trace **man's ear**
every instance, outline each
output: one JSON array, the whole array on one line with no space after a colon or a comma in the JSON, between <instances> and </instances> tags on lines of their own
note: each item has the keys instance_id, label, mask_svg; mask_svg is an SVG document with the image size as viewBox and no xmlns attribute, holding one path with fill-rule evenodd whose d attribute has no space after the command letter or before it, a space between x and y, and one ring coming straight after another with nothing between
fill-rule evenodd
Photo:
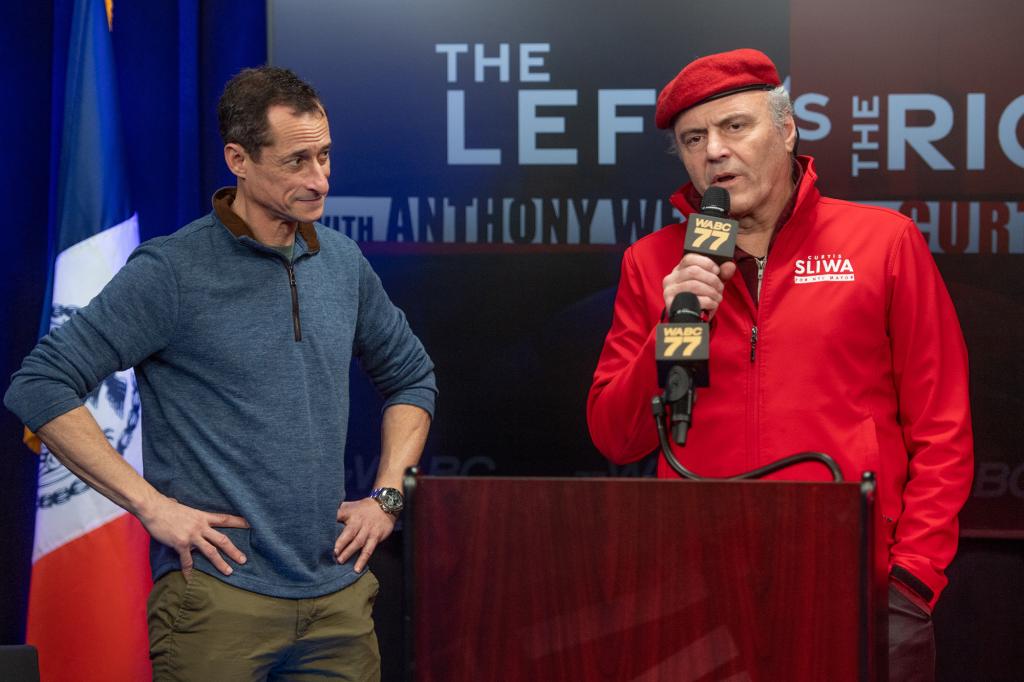
<instances>
[{"instance_id":1,"label":"man's ear","mask_svg":"<svg viewBox=\"0 0 1024 682\"><path fill-rule=\"evenodd\" d=\"M784 129L786 149L789 153L794 154L795 152L798 140L798 133L794 118L793 116L788 116Z\"/></svg>"},{"instance_id":2,"label":"man's ear","mask_svg":"<svg viewBox=\"0 0 1024 682\"><path fill-rule=\"evenodd\" d=\"M231 173L240 178L245 178L249 159L248 155L242 146L237 143L228 143L224 148L224 158L227 166Z\"/></svg>"}]
</instances>

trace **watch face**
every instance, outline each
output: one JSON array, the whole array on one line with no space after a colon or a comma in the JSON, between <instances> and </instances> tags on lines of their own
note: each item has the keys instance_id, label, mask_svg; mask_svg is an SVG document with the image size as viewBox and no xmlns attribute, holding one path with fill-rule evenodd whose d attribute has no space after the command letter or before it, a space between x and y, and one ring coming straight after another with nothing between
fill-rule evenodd
<instances>
[{"instance_id":1,"label":"watch face","mask_svg":"<svg viewBox=\"0 0 1024 682\"><path fill-rule=\"evenodd\" d=\"M387 511L392 512L396 512L401 510L403 506L403 499L401 495L396 489L390 488L385 488L380 490L377 498L383 508Z\"/></svg>"}]
</instances>

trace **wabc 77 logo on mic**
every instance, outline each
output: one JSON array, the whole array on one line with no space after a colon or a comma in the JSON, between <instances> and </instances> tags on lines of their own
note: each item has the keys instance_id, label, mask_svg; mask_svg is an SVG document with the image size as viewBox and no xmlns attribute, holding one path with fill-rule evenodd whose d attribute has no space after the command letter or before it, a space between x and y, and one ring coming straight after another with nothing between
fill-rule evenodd
<instances>
[{"instance_id":1,"label":"wabc 77 logo on mic","mask_svg":"<svg viewBox=\"0 0 1024 682\"><path fill-rule=\"evenodd\" d=\"M691 214L687 221L684 247L687 252L693 252L703 254L717 261L722 261L732 258L734 254L738 222L732 219L709 216L702 214Z\"/></svg>"},{"instance_id":2,"label":"wabc 77 logo on mic","mask_svg":"<svg viewBox=\"0 0 1024 682\"><path fill-rule=\"evenodd\" d=\"M708 325L701 323L668 323L658 325L657 342L657 359L671 361L698 361L707 360L709 355L709 340L706 331Z\"/></svg>"}]
</instances>

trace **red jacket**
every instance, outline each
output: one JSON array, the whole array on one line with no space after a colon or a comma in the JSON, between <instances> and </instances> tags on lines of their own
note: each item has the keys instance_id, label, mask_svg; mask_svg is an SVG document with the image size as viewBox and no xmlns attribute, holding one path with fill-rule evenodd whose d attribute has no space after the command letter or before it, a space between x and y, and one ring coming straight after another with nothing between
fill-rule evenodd
<instances>
[{"instance_id":1,"label":"red jacket","mask_svg":"<svg viewBox=\"0 0 1024 682\"><path fill-rule=\"evenodd\" d=\"M811 157L799 157L804 170L791 216L777 233L767 259L758 307L738 274L726 283L724 299L712 321L709 368L711 385L698 391L687 445L674 451L684 465L703 476L731 476L801 451L823 451L838 461L846 480L857 480L869 469L878 475L880 507L889 535L891 565L903 567L924 584L920 591L933 606L946 582L943 572L955 553L958 535L957 515L967 497L973 473L973 447L969 406L966 350L954 308L921 233L907 217L893 211L821 197L815 185L817 177ZM606 338L589 396L587 414L591 437L600 451L617 464L638 460L659 447L649 400L659 393L654 358L654 330L663 312L662 280L680 261L685 226L670 225L637 241L624 254L612 326ZM829 480L828 472L818 464L803 464L770 477L780 479ZM698 209L685 202L685 188L671 198L685 216ZM661 477L677 476L662 459L657 469ZM750 342L756 326L756 349Z\"/></svg>"}]
</instances>

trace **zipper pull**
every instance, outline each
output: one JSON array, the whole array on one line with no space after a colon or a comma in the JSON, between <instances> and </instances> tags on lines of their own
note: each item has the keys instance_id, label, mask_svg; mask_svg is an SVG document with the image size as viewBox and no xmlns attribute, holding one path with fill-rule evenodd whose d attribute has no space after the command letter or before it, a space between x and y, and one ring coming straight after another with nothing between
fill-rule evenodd
<instances>
[{"instance_id":1,"label":"zipper pull","mask_svg":"<svg viewBox=\"0 0 1024 682\"><path fill-rule=\"evenodd\" d=\"M292 316L294 336L295 341L297 342L302 340L301 324L298 299L296 278L293 264L287 263L285 266L287 270L289 279L289 283L291 291L292 307Z\"/></svg>"},{"instance_id":2,"label":"zipper pull","mask_svg":"<svg viewBox=\"0 0 1024 682\"><path fill-rule=\"evenodd\" d=\"M757 300L759 301L761 293L763 281L766 265L767 255L759 258L755 256L755 260L757 267L757 283L756 292Z\"/></svg>"},{"instance_id":3,"label":"zipper pull","mask_svg":"<svg viewBox=\"0 0 1024 682\"><path fill-rule=\"evenodd\" d=\"M752 328L750 346L750 360L752 363L755 361L756 353L756 346L757 342L758 330L757 326L753 326Z\"/></svg>"}]
</instances>

